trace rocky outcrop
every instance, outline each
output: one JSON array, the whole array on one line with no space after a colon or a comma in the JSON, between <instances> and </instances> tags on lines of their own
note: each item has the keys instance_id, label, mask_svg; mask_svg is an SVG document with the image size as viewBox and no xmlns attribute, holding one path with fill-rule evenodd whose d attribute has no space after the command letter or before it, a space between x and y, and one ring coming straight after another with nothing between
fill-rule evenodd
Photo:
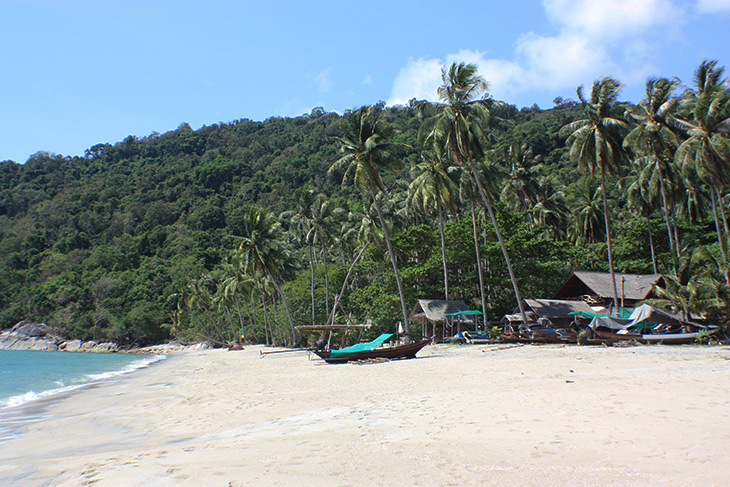
<instances>
[{"instance_id":1,"label":"rocky outcrop","mask_svg":"<svg viewBox=\"0 0 730 487\"><path fill-rule=\"evenodd\" d=\"M97 343L93 341L83 342L79 340L66 340L59 336L53 334L51 327L44 323L32 323L21 321L9 330L0 332L0 350L70 351L101 352L116 352L120 348L112 342Z\"/></svg>"}]
</instances>

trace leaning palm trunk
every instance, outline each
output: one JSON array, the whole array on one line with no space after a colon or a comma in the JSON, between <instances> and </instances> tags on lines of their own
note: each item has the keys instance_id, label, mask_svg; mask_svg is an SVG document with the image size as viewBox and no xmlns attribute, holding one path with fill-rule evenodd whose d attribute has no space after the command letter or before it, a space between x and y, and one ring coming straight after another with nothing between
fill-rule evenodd
<instances>
[{"instance_id":1,"label":"leaning palm trunk","mask_svg":"<svg viewBox=\"0 0 730 487\"><path fill-rule=\"evenodd\" d=\"M384 237L394 272L396 283L398 288L401 305L403 316L404 332L408 337L410 334L410 326L408 320L408 314L406 308L404 295L395 257L390 240L388 229L374 191L371 189L371 194L384 235Z\"/></svg>"},{"instance_id":2,"label":"leaning palm trunk","mask_svg":"<svg viewBox=\"0 0 730 487\"><path fill-rule=\"evenodd\" d=\"M612 245L610 229L610 221L609 217L606 193L605 165L601 165L602 195L607 246L609 268L611 277L613 294L614 308L614 313L618 314L618 309L619 305L617 289L612 253Z\"/></svg>"},{"instance_id":3,"label":"leaning palm trunk","mask_svg":"<svg viewBox=\"0 0 730 487\"><path fill-rule=\"evenodd\" d=\"M275 278L270 273L271 280L274 286L279 294L282 298L291 328L292 336L292 345L294 346L297 344L296 339L296 331L294 327L293 321L288 304L285 296Z\"/></svg>"},{"instance_id":4,"label":"leaning palm trunk","mask_svg":"<svg viewBox=\"0 0 730 487\"><path fill-rule=\"evenodd\" d=\"M528 328L528 322L523 303L517 282L505 244L497 222L490 202L487 197L474 164L469 155L469 165L477 186L483 203L488 212L500 245L501 250L508 270L520 312L522 319L524 329Z\"/></svg>"},{"instance_id":5,"label":"leaning palm trunk","mask_svg":"<svg viewBox=\"0 0 730 487\"><path fill-rule=\"evenodd\" d=\"M725 260L726 258L723 242L721 234L720 224L717 211L717 203L715 199L715 192L713 187L711 190L711 204L713 215L715 222L717 237L722 259ZM722 203L722 201L719 202Z\"/></svg>"},{"instance_id":6,"label":"leaning palm trunk","mask_svg":"<svg viewBox=\"0 0 730 487\"><path fill-rule=\"evenodd\" d=\"M445 299L449 300L448 277L447 264L445 252L445 239L444 235L443 212L443 207L440 201L440 197L437 190L436 196L439 213L439 224L441 244L441 248L443 265L444 279Z\"/></svg>"},{"instance_id":7,"label":"leaning palm trunk","mask_svg":"<svg viewBox=\"0 0 730 487\"><path fill-rule=\"evenodd\" d=\"M368 241L363 247L357 255L348 270L343 282L342 288L339 294L335 296L335 298L331 313L326 324L331 325L334 323L334 318L337 307L340 305L340 301L345 292L348 281L355 266L362 256L368 247L369 247L370 243Z\"/></svg>"},{"instance_id":8,"label":"leaning palm trunk","mask_svg":"<svg viewBox=\"0 0 730 487\"><path fill-rule=\"evenodd\" d=\"M475 248L476 259L479 281L479 288L482 307L483 315L483 323L486 331L487 316L486 297L484 287L484 283L482 265L480 247L478 239L477 224L475 208L473 201L472 200L471 206L473 229L473 233Z\"/></svg>"}]
</instances>

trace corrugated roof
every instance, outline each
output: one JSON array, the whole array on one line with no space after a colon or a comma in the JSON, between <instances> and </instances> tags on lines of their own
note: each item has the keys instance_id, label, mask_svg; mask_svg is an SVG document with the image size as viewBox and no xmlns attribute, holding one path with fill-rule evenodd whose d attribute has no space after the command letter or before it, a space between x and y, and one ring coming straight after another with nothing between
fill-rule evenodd
<instances>
[{"instance_id":1,"label":"corrugated roof","mask_svg":"<svg viewBox=\"0 0 730 487\"><path fill-rule=\"evenodd\" d=\"M615 273L617 294L619 298L623 297L632 300L642 300L648 298L652 290L652 285L658 283L662 278L660 274L631 274ZM568 288L576 285L575 280L579 280L590 290L592 294L605 298L611 298L613 295L613 286L610 273L582 271L576 271L560 288L554 297L578 297L576 296L567 296L565 292Z\"/></svg>"},{"instance_id":2,"label":"corrugated roof","mask_svg":"<svg viewBox=\"0 0 730 487\"><path fill-rule=\"evenodd\" d=\"M446 313L453 313L462 311L466 311L469 309L462 300L433 300L419 299L413 309L408 320L419 321L446 321ZM473 321L472 316L466 315L461 317L449 317L451 321Z\"/></svg>"}]
</instances>

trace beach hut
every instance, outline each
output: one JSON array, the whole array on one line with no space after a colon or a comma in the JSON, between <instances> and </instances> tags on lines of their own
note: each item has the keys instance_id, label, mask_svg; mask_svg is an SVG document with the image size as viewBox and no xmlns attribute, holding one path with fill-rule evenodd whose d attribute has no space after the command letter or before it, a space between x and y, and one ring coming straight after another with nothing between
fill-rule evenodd
<instances>
[{"instance_id":1,"label":"beach hut","mask_svg":"<svg viewBox=\"0 0 730 487\"><path fill-rule=\"evenodd\" d=\"M594 311L602 311L611 306L613 298L613 284L610 273L577 271L571 275L551 298L558 300L584 301L592 307ZM617 295L621 307L631 308L641 301L655 297L653 293L653 285L663 286L664 281L660 274L633 274L615 273Z\"/></svg>"},{"instance_id":2,"label":"beach hut","mask_svg":"<svg viewBox=\"0 0 730 487\"><path fill-rule=\"evenodd\" d=\"M462 324L467 323L473 323L478 320L480 315L472 313L466 313L469 309L463 300L440 300L418 299L409 317L410 321L422 324L422 337L432 336L436 339L442 339L446 336L452 335L455 327L457 333L461 331Z\"/></svg>"}]
</instances>

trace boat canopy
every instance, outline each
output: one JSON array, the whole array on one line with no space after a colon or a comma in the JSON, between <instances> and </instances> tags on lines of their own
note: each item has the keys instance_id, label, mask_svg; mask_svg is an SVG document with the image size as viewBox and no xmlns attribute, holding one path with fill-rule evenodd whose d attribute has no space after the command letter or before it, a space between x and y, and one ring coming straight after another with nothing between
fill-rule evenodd
<instances>
[{"instance_id":1,"label":"boat canopy","mask_svg":"<svg viewBox=\"0 0 730 487\"><path fill-rule=\"evenodd\" d=\"M380 345L385 341L391 338L394 334L382 334L374 340L364 343L359 343L342 349L336 350L331 350L331 358L338 357L352 353L364 351L368 351Z\"/></svg>"}]
</instances>

